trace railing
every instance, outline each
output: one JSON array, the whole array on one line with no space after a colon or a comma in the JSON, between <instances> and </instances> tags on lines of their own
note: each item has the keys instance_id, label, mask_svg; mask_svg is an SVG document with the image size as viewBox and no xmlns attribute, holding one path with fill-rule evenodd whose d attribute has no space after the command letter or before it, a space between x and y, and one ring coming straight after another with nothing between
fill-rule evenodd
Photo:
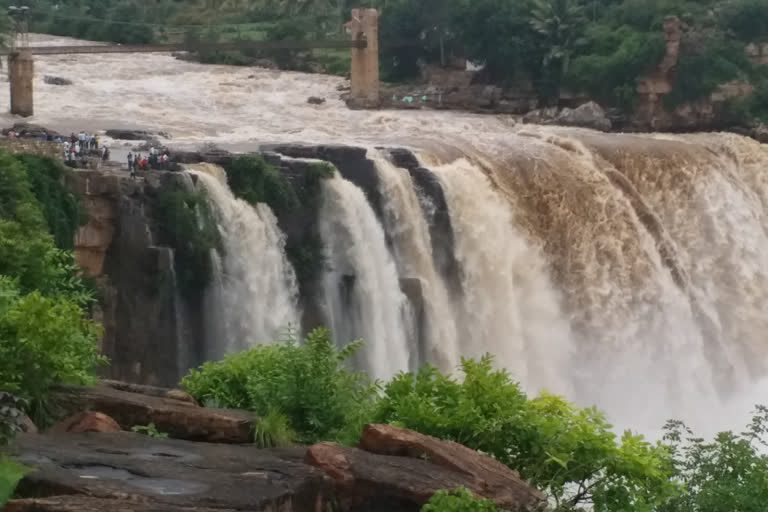
<instances>
[{"instance_id":1,"label":"railing","mask_svg":"<svg viewBox=\"0 0 768 512\"><path fill-rule=\"evenodd\" d=\"M216 50L226 51L247 49L258 50L267 50L282 49L297 50L321 48L326 49L341 49L352 48L363 49L367 48L367 42L363 40L318 40L314 41L300 40L285 40L283 41L241 41L218 43L188 43L166 44L128 45L94 45L72 46L29 46L17 49L14 51L37 55L76 54L114 53L166 53L182 51L192 52ZM6 55L12 52L7 50L0 50L0 55Z\"/></svg>"}]
</instances>

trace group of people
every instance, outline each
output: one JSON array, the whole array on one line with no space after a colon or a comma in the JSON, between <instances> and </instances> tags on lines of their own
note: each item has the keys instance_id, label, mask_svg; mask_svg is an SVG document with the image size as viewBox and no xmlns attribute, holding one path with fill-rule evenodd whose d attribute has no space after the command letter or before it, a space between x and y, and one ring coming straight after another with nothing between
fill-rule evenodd
<instances>
[{"instance_id":1,"label":"group of people","mask_svg":"<svg viewBox=\"0 0 768 512\"><path fill-rule=\"evenodd\" d=\"M88 154L97 155L104 161L108 160L110 155L109 149L104 146L99 151L99 139L98 135L91 135L82 130L77 136L73 132L68 139L63 141L63 149L65 162L71 165L76 165L79 159L84 167L87 163ZM45 140L49 140L46 131L40 136ZM58 136L53 141L61 140Z\"/></svg>"},{"instance_id":2,"label":"group of people","mask_svg":"<svg viewBox=\"0 0 768 512\"><path fill-rule=\"evenodd\" d=\"M127 156L128 168L131 173L131 177L135 178L137 170L158 169L167 169L169 161L169 154L167 150L161 150L154 147L150 147L148 156L143 156L139 153L133 154L130 151Z\"/></svg>"}]
</instances>

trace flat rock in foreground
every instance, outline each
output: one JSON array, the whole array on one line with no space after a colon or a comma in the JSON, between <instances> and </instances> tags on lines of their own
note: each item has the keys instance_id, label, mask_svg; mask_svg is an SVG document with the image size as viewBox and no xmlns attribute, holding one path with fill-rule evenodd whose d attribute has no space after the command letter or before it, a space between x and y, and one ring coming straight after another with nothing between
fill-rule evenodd
<instances>
[{"instance_id":1,"label":"flat rock in foreground","mask_svg":"<svg viewBox=\"0 0 768 512\"><path fill-rule=\"evenodd\" d=\"M109 386L99 386L91 388L72 386L58 388L52 400L62 416L69 416L85 411L93 411L102 413L111 417L125 430L130 430L133 426L154 423L160 432L168 433L170 437L187 440L230 443L248 443L252 441L252 431L254 423L254 417L250 412L237 410L202 408L186 401L119 390Z\"/></svg>"},{"instance_id":2,"label":"flat rock in foreground","mask_svg":"<svg viewBox=\"0 0 768 512\"><path fill-rule=\"evenodd\" d=\"M24 477L17 490L19 498L2 510L10 512L40 510L68 512L72 510L130 511L137 512L230 510L314 512L317 500L327 483L321 472L302 463L304 449L260 450L253 447L209 444L167 439L156 439L126 432L120 433L21 435L13 447L18 460L38 469ZM41 498L44 505L33 508Z\"/></svg>"}]
</instances>

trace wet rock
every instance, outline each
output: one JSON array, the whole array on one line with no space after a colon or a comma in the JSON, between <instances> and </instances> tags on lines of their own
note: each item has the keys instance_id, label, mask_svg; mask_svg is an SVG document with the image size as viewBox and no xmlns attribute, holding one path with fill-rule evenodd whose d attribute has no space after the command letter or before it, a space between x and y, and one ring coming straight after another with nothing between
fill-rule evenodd
<instances>
[{"instance_id":1,"label":"wet rock","mask_svg":"<svg viewBox=\"0 0 768 512\"><path fill-rule=\"evenodd\" d=\"M402 148L392 148L387 150L394 165L411 171L421 166L417 158L412 151Z\"/></svg>"},{"instance_id":2,"label":"wet rock","mask_svg":"<svg viewBox=\"0 0 768 512\"><path fill-rule=\"evenodd\" d=\"M17 490L18 501L11 505L11 510L108 511L163 512L214 510L285 511L314 512L318 497L327 491L328 484L320 472L301 463L305 449L260 450L253 447L208 444L166 439L157 439L125 432L110 434L20 435L13 448L15 458L36 468L21 481ZM42 499L47 508L35 509L24 498ZM97 501L90 502L85 499L102 500L103 507L96 510ZM79 497L80 501L82 508L75 508Z\"/></svg>"},{"instance_id":3,"label":"wet rock","mask_svg":"<svg viewBox=\"0 0 768 512\"><path fill-rule=\"evenodd\" d=\"M325 98L315 97L316 96L312 96L307 99L307 103L314 105L320 105L325 103L326 102Z\"/></svg>"},{"instance_id":4,"label":"wet rock","mask_svg":"<svg viewBox=\"0 0 768 512\"><path fill-rule=\"evenodd\" d=\"M12 127L3 129L1 134L7 136L10 131L12 131L20 137L27 138L41 138L43 133L46 133L51 140L57 137L61 137L61 134L55 131L46 129L46 128L39 125L24 123L15 123Z\"/></svg>"},{"instance_id":5,"label":"wet rock","mask_svg":"<svg viewBox=\"0 0 768 512\"><path fill-rule=\"evenodd\" d=\"M100 433L112 433L121 431L120 426L110 417L104 414L97 412L83 412L74 415L59 423L50 429L50 433L83 433L87 432Z\"/></svg>"},{"instance_id":6,"label":"wet rock","mask_svg":"<svg viewBox=\"0 0 768 512\"><path fill-rule=\"evenodd\" d=\"M610 131L612 126L611 121L609 120L601 106L594 102L590 101L574 109L565 108L556 116L555 123L566 126L571 126L589 128L601 131Z\"/></svg>"},{"instance_id":7,"label":"wet rock","mask_svg":"<svg viewBox=\"0 0 768 512\"><path fill-rule=\"evenodd\" d=\"M439 489L454 489L460 486L468 488L474 495L493 499L499 507L523 511L541 510L547 504L544 494L528 486L512 471L505 467L496 474L498 462L474 451L471 457L462 452L456 459L464 457L477 474L427 460L419 455L415 457L374 454L361 449L342 446L335 443L323 442L310 447L305 458L307 463L324 470L335 483L336 497L343 507L359 507L363 509L374 504L383 511L382 505L387 504L390 510L417 510ZM479 473L484 463L488 469ZM490 483L481 477L491 477Z\"/></svg>"},{"instance_id":8,"label":"wet rock","mask_svg":"<svg viewBox=\"0 0 768 512\"><path fill-rule=\"evenodd\" d=\"M74 83L70 80L65 78L48 75L45 75L43 79L44 83L52 85L63 86L71 85Z\"/></svg>"},{"instance_id":9,"label":"wet rock","mask_svg":"<svg viewBox=\"0 0 768 512\"><path fill-rule=\"evenodd\" d=\"M252 441L253 415L246 411L204 408L170 398L166 398L122 391L106 386L87 388L72 386L59 388L53 395L53 403L62 413L71 414L86 410L100 411L112 417L124 430L128 430L133 426L154 423L159 431L168 433L170 437L189 440L228 443L248 443Z\"/></svg>"},{"instance_id":10,"label":"wet rock","mask_svg":"<svg viewBox=\"0 0 768 512\"><path fill-rule=\"evenodd\" d=\"M234 509L188 507L171 505L164 503L137 503L120 499L98 498L76 495L63 495L44 498L20 499L12 500L3 507L3 512L109 512L113 511L126 512L235 512Z\"/></svg>"},{"instance_id":11,"label":"wet rock","mask_svg":"<svg viewBox=\"0 0 768 512\"><path fill-rule=\"evenodd\" d=\"M547 108L535 109L524 115L523 122L527 124L538 124L545 125L553 123L558 114L558 109L555 107L549 107Z\"/></svg>"},{"instance_id":12,"label":"wet rock","mask_svg":"<svg viewBox=\"0 0 768 512\"><path fill-rule=\"evenodd\" d=\"M151 132L142 130L118 129L109 129L105 132L108 137L115 139L122 140L149 140L155 135Z\"/></svg>"},{"instance_id":13,"label":"wet rock","mask_svg":"<svg viewBox=\"0 0 768 512\"><path fill-rule=\"evenodd\" d=\"M762 122L753 127L750 131L750 136L759 142L768 144L768 126Z\"/></svg>"},{"instance_id":14,"label":"wet rock","mask_svg":"<svg viewBox=\"0 0 768 512\"><path fill-rule=\"evenodd\" d=\"M225 150L213 147L209 147L196 151L179 151L171 150L170 155L171 161L181 164L198 163L211 163L224 166L228 165L234 157L233 154Z\"/></svg>"}]
</instances>

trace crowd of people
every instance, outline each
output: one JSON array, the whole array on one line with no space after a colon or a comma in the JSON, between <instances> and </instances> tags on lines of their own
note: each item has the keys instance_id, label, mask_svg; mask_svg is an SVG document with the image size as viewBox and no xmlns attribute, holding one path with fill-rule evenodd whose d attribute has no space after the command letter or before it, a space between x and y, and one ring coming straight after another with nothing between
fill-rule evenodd
<instances>
[{"instance_id":1,"label":"crowd of people","mask_svg":"<svg viewBox=\"0 0 768 512\"><path fill-rule=\"evenodd\" d=\"M73 132L67 140L63 141L64 160L68 163L73 163L78 160L87 161L87 155L98 155L104 160L109 160L109 150L106 146L99 149L99 139L98 135L92 135L82 130L77 136ZM43 140L48 140L46 131L42 135Z\"/></svg>"},{"instance_id":2,"label":"crowd of people","mask_svg":"<svg viewBox=\"0 0 768 512\"><path fill-rule=\"evenodd\" d=\"M154 147L150 147L148 156L143 156L139 153L133 154L130 151L127 156L128 169L131 173L131 177L135 178L137 170L159 169L167 170L169 162L169 152L166 150L162 150Z\"/></svg>"}]
</instances>

